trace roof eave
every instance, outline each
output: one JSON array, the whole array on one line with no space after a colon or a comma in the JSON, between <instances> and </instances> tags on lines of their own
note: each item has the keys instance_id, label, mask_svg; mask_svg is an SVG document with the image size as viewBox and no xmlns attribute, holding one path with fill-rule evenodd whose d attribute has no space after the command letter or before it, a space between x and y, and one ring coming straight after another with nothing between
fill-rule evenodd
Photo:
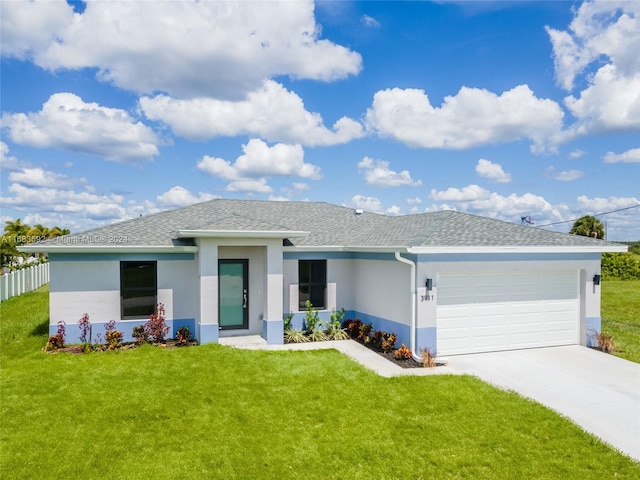
<instances>
[{"instance_id":1,"label":"roof eave","mask_svg":"<svg viewBox=\"0 0 640 480\"><path fill-rule=\"evenodd\" d=\"M115 246L79 245L45 246L30 245L18 247L19 251L27 253L46 253L50 254L63 253L135 253L197 253L199 247L195 246Z\"/></svg>"},{"instance_id":2,"label":"roof eave","mask_svg":"<svg viewBox=\"0 0 640 480\"><path fill-rule=\"evenodd\" d=\"M624 245L613 245L612 244L599 246L444 246L422 247L412 247L407 250L411 253L418 254L448 254L455 253L459 254L466 253L485 253L489 254L494 253L612 253L627 252L628 248Z\"/></svg>"}]
</instances>

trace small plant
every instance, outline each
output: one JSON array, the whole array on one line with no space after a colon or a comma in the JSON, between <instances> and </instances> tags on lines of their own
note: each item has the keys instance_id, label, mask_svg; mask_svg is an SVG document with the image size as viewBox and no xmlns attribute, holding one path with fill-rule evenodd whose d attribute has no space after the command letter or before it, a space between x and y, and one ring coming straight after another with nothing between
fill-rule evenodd
<instances>
[{"instance_id":1,"label":"small plant","mask_svg":"<svg viewBox=\"0 0 640 480\"><path fill-rule=\"evenodd\" d=\"M80 331L80 335L79 337L80 341L83 345L91 342L91 325L88 313L85 313L79 321L78 324Z\"/></svg>"},{"instance_id":2,"label":"small plant","mask_svg":"<svg viewBox=\"0 0 640 480\"><path fill-rule=\"evenodd\" d=\"M612 353L616 351L615 342L613 336L607 333L603 332L598 332L594 337L597 345L596 348L601 351L605 353Z\"/></svg>"},{"instance_id":3,"label":"small plant","mask_svg":"<svg viewBox=\"0 0 640 480\"><path fill-rule=\"evenodd\" d=\"M178 344L185 345L189 342L191 338L191 334L190 330L188 326L184 326L182 327L176 331L176 336L177 342Z\"/></svg>"},{"instance_id":4,"label":"small plant","mask_svg":"<svg viewBox=\"0 0 640 480\"><path fill-rule=\"evenodd\" d=\"M359 333L357 337L359 339L365 342L366 343L368 343L367 339L369 336L372 330L372 325L373 324L370 323L366 324L361 324L359 329Z\"/></svg>"},{"instance_id":5,"label":"small plant","mask_svg":"<svg viewBox=\"0 0 640 480\"><path fill-rule=\"evenodd\" d=\"M327 340L327 337L324 331L323 331L319 329L314 331L309 335L309 339L314 342L318 342Z\"/></svg>"},{"instance_id":6,"label":"small plant","mask_svg":"<svg viewBox=\"0 0 640 480\"><path fill-rule=\"evenodd\" d=\"M423 348L422 350L421 348L421 354L423 366L426 368L432 368L436 366L436 353L434 353L431 349L427 348Z\"/></svg>"},{"instance_id":7,"label":"small plant","mask_svg":"<svg viewBox=\"0 0 640 480\"><path fill-rule=\"evenodd\" d=\"M105 334L105 339L107 346L109 350L114 350L119 347L122 343L123 339L123 333L115 329L115 321L111 319L105 326L106 333Z\"/></svg>"},{"instance_id":8,"label":"small plant","mask_svg":"<svg viewBox=\"0 0 640 480\"><path fill-rule=\"evenodd\" d=\"M63 321L59 321L58 324L57 333L49 337L47 343L44 348L45 351L49 351L64 348L65 343L66 329L66 323Z\"/></svg>"},{"instance_id":9,"label":"small plant","mask_svg":"<svg viewBox=\"0 0 640 480\"><path fill-rule=\"evenodd\" d=\"M397 341L397 337L395 333L390 333L386 338L382 340L381 345L381 349L386 353L392 352L395 348Z\"/></svg>"},{"instance_id":10,"label":"small plant","mask_svg":"<svg viewBox=\"0 0 640 480\"><path fill-rule=\"evenodd\" d=\"M284 330L286 331L291 330L291 324L293 316L293 315L291 312L284 317Z\"/></svg>"},{"instance_id":11,"label":"small plant","mask_svg":"<svg viewBox=\"0 0 640 480\"><path fill-rule=\"evenodd\" d=\"M343 327L344 323L343 321L345 314L344 307L339 311L333 310L330 315L330 321L327 326L327 338L333 340L344 340L349 338L349 335Z\"/></svg>"},{"instance_id":12,"label":"small plant","mask_svg":"<svg viewBox=\"0 0 640 480\"><path fill-rule=\"evenodd\" d=\"M314 309L312 304L308 299L305 304L306 310L305 319L305 323L308 331L312 333L319 327L321 326L321 322L318 311Z\"/></svg>"},{"instance_id":13,"label":"small plant","mask_svg":"<svg viewBox=\"0 0 640 480\"><path fill-rule=\"evenodd\" d=\"M170 329L165 322L165 311L163 303L158 303L156 309L144 326L145 332L150 340L156 342L162 342Z\"/></svg>"},{"instance_id":14,"label":"small plant","mask_svg":"<svg viewBox=\"0 0 640 480\"><path fill-rule=\"evenodd\" d=\"M296 329L291 330L286 330L284 334L284 338L286 343L302 343L309 342L309 337L306 336L302 330Z\"/></svg>"},{"instance_id":15,"label":"small plant","mask_svg":"<svg viewBox=\"0 0 640 480\"><path fill-rule=\"evenodd\" d=\"M347 331L352 338L358 338L358 337L360 333L360 328L362 325L362 321L357 318L354 320L349 320L346 326Z\"/></svg>"},{"instance_id":16,"label":"small plant","mask_svg":"<svg viewBox=\"0 0 640 480\"><path fill-rule=\"evenodd\" d=\"M148 335L147 334L145 330L145 326L143 324L133 327L132 331L132 335L135 340L136 344L140 345L149 341Z\"/></svg>"},{"instance_id":17,"label":"small plant","mask_svg":"<svg viewBox=\"0 0 640 480\"><path fill-rule=\"evenodd\" d=\"M372 348L379 349L381 349L382 342L383 342L386 337L387 339L388 334L384 331L380 331L376 330L373 334L368 337L369 341L368 343L370 344Z\"/></svg>"},{"instance_id":18,"label":"small plant","mask_svg":"<svg viewBox=\"0 0 640 480\"><path fill-rule=\"evenodd\" d=\"M402 344L401 347L396 350L395 350L393 354L395 359L400 360L407 360L411 359L412 355L412 353L410 349L404 344Z\"/></svg>"}]
</instances>

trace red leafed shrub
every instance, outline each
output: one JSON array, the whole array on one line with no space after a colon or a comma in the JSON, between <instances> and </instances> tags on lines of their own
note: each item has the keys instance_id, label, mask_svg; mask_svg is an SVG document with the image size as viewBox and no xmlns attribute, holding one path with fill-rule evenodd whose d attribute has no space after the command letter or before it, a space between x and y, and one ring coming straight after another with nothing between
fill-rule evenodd
<instances>
[{"instance_id":1,"label":"red leafed shrub","mask_svg":"<svg viewBox=\"0 0 640 480\"><path fill-rule=\"evenodd\" d=\"M363 341L367 341L366 340L369 336L372 330L372 325L373 324L370 323L366 324L361 324L359 331L358 337L357 338Z\"/></svg>"},{"instance_id":2,"label":"red leafed shrub","mask_svg":"<svg viewBox=\"0 0 640 480\"><path fill-rule=\"evenodd\" d=\"M165 322L165 309L163 303L158 303L156 310L150 317L144 326L144 330L150 340L157 342L162 342L170 329Z\"/></svg>"},{"instance_id":3,"label":"red leafed shrub","mask_svg":"<svg viewBox=\"0 0 640 480\"><path fill-rule=\"evenodd\" d=\"M105 326L106 333L105 334L105 340L107 344L109 350L113 350L117 348L121 345L124 336L122 332L115 329L115 321L111 319Z\"/></svg>"},{"instance_id":4,"label":"red leafed shrub","mask_svg":"<svg viewBox=\"0 0 640 480\"><path fill-rule=\"evenodd\" d=\"M60 321L56 324L58 325L57 333L50 336L44 349L46 351L55 350L60 348L64 348L66 331L66 324L64 321Z\"/></svg>"},{"instance_id":5,"label":"red leafed shrub","mask_svg":"<svg viewBox=\"0 0 640 480\"><path fill-rule=\"evenodd\" d=\"M80 330L80 336L79 338L82 344L91 343L91 325L88 313L85 313L79 321L78 326Z\"/></svg>"},{"instance_id":6,"label":"red leafed shrub","mask_svg":"<svg viewBox=\"0 0 640 480\"><path fill-rule=\"evenodd\" d=\"M358 338L358 337L360 333L360 327L362 326L362 322L357 318L354 320L346 320L343 326L348 332L351 337L354 338Z\"/></svg>"}]
</instances>

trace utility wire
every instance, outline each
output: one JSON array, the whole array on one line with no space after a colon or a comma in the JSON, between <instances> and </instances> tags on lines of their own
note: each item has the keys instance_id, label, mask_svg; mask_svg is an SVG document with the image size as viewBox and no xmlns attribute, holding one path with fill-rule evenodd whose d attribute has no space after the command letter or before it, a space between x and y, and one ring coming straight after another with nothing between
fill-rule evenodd
<instances>
[{"instance_id":1,"label":"utility wire","mask_svg":"<svg viewBox=\"0 0 640 480\"><path fill-rule=\"evenodd\" d=\"M640 207L640 203L635 205L618 209L607 212L600 213L592 215L591 216L595 217L609 214L627 210ZM537 227L544 227L562 224L574 222L579 219L572 219L574 220L570 220L550 223L542 225L537 225Z\"/></svg>"}]
</instances>

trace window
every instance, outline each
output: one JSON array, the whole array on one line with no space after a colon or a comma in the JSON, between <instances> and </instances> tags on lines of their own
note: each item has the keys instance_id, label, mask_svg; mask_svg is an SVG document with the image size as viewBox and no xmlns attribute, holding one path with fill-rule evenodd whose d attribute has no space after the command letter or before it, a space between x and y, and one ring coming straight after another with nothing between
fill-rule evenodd
<instances>
[{"instance_id":1,"label":"window","mask_svg":"<svg viewBox=\"0 0 640 480\"><path fill-rule=\"evenodd\" d=\"M309 299L315 309L325 309L326 275L326 260L299 260L299 275L298 279L299 287L299 309L304 311L306 302Z\"/></svg>"},{"instance_id":2,"label":"window","mask_svg":"<svg viewBox=\"0 0 640 480\"><path fill-rule=\"evenodd\" d=\"M121 307L122 319L146 318L154 312L156 307L157 291L157 265L155 261L122 261L120 265Z\"/></svg>"}]
</instances>

